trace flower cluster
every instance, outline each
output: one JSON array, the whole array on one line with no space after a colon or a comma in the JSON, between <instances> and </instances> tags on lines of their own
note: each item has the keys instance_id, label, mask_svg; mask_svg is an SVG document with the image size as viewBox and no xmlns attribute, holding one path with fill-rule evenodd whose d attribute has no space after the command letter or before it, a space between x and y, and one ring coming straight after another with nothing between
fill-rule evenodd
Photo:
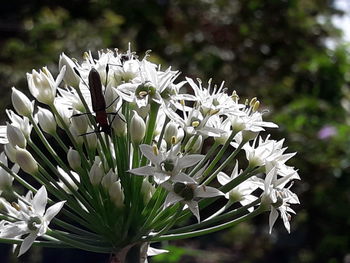
<instances>
[{"instance_id":1,"label":"flower cluster","mask_svg":"<svg viewBox=\"0 0 350 263\"><path fill-rule=\"evenodd\" d=\"M122 263L130 247L139 247L139 258L146 258L146 253L155 254L155 250L148 246L153 242L187 238L206 234L236 225L266 211L270 211L270 232L279 215L290 232L290 204L300 203L297 197L291 190L292 181L299 178L297 171L285 163L295 154L287 153L282 141L272 140L264 128L277 128L276 124L263 120L263 111L259 111L260 103L256 98L241 103L237 93L226 87L224 83L218 86L209 81L205 84L200 80L193 81L190 77L178 82L179 72L169 68L164 70L150 61L148 53L140 60L130 49L125 53L108 50L99 52L97 58L86 52L81 63L62 54L59 61L59 75L55 78L47 68L27 74L29 91L35 100L31 101L25 94L16 89L12 88L12 103L15 111L7 110L9 122L0 128L0 140L5 150L0 157L0 191L18 199L18 203L11 203L2 197L0 238L14 244L21 244L19 255L27 251L32 244L46 246L73 247L101 253L113 253ZM13 179L30 192L25 197L15 191L12 187ZM209 206L217 208L212 215L203 219L199 214ZM238 162L237 154L245 151L246 161ZM54 204L45 212L46 202ZM187 221L192 215L196 218L196 222ZM224 206L219 206L223 200L227 200Z\"/></svg>"}]
</instances>

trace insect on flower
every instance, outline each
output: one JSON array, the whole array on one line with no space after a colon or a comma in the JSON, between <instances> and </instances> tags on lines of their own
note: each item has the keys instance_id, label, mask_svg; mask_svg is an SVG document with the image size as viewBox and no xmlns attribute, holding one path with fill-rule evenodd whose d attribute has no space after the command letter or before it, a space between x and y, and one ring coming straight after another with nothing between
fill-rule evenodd
<instances>
[{"instance_id":1,"label":"insect on flower","mask_svg":"<svg viewBox=\"0 0 350 263\"><path fill-rule=\"evenodd\" d=\"M111 104L107 106L103 92L101 78L98 72L95 68L92 68L89 73L88 80L88 86L90 90L91 99L93 112L95 113L95 118L97 125L97 131L93 132L103 132L107 134L111 134L111 124L118 113L119 109L113 113L107 113L106 110L108 108L116 101L114 99ZM91 113L85 113L81 114L76 114L71 117L80 116L86 114L93 114ZM108 115L114 115L112 120L109 123ZM76 68L75 73L82 79L78 70ZM86 135L91 133L80 134L82 135ZM108 75L108 65L106 69ZM123 121L123 117L119 115L121 118Z\"/></svg>"}]
</instances>

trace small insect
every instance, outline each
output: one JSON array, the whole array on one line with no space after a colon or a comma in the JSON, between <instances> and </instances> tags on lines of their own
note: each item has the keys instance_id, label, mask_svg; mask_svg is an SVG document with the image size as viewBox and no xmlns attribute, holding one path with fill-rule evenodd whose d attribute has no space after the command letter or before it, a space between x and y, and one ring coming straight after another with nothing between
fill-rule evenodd
<instances>
[{"instance_id":1,"label":"small insect","mask_svg":"<svg viewBox=\"0 0 350 263\"><path fill-rule=\"evenodd\" d=\"M97 131L93 132L103 132L107 134L111 134L111 123L113 123L115 117L118 114L123 121L125 119L119 115L118 111L114 113L107 113L106 110L109 107L114 103L116 98L110 105L106 106L106 103L102 88L101 78L98 72L95 68L92 68L89 73L87 86L89 87L91 98L93 112L95 113L95 117L97 125ZM110 123L108 120L108 115L114 115L112 120ZM78 70L75 68L75 73L82 79ZM81 114L77 114L72 117L83 115ZM108 75L108 65L106 71ZM88 133L81 135L86 135L90 133ZM85 114L91 114L90 112Z\"/></svg>"},{"instance_id":2,"label":"small insect","mask_svg":"<svg viewBox=\"0 0 350 263\"><path fill-rule=\"evenodd\" d=\"M111 130L110 123L109 125L106 109L106 104L102 89L101 79L99 74L96 69L92 68L89 73L88 79L89 83L92 104L92 108L96 115L96 120L98 127L99 131L106 132L104 133L110 134Z\"/></svg>"}]
</instances>

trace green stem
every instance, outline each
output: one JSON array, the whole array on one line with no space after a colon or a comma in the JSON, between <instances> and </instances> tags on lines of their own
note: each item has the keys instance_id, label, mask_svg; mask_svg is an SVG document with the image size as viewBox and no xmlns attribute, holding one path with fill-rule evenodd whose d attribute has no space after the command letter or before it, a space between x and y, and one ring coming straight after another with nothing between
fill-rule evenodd
<instances>
[{"instance_id":1,"label":"green stem","mask_svg":"<svg viewBox=\"0 0 350 263\"><path fill-rule=\"evenodd\" d=\"M242 222L246 221L260 214L266 210L260 207L258 208L252 212L237 219L232 220L228 222L215 226L204 229L189 232L176 234L171 234L165 235L158 237L152 238L154 237L147 238L145 239L153 242L157 242L167 240L174 240L190 238L204 235L223 230L227 228L235 226Z\"/></svg>"}]
</instances>

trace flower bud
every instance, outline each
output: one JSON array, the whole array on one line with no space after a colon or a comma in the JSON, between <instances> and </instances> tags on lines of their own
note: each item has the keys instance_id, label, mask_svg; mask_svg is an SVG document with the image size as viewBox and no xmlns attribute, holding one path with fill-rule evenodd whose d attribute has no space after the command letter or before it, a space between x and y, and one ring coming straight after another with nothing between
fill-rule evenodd
<instances>
[{"instance_id":1,"label":"flower bud","mask_svg":"<svg viewBox=\"0 0 350 263\"><path fill-rule=\"evenodd\" d=\"M25 148L27 142L21 130L18 128L8 123L7 124L7 137L9 142L13 147L18 146L22 148Z\"/></svg>"},{"instance_id":2,"label":"flower bud","mask_svg":"<svg viewBox=\"0 0 350 263\"><path fill-rule=\"evenodd\" d=\"M122 208L124 205L124 193L121 186L119 179L118 181L115 181L109 188L109 194L111 199L118 208Z\"/></svg>"},{"instance_id":3,"label":"flower bud","mask_svg":"<svg viewBox=\"0 0 350 263\"><path fill-rule=\"evenodd\" d=\"M17 146L15 147L16 151L16 162L24 172L25 172L32 175L33 174L37 173L38 169L38 165L36 161L29 151L28 151Z\"/></svg>"},{"instance_id":4,"label":"flower bud","mask_svg":"<svg viewBox=\"0 0 350 263\"><path fill-rule=\"evenodd\" d=\"M70 126L70 122L71 112L63 105L58 104L56 105L55 103L55 107L59 115L62 119L66 127L68 127ZM64 129L64 126L58 117L56 116L57 123L60 128Z\"/></svg>"},{"instance_id":5,"label":"flower bud","mask_svg":"<svg viewBox=\"0 0 350 263\"><path fill-rule=\"evenodd\" d=\"M192 136L189 140L185 146L185 151L191 153L195 153L199 151L202 145L203 138L200 134L195 141L194 143L193 141L196 137L197 136Z\"/></svg>"},{"instance_id":6,"label":"flower bud","mask_svg":"<svg viewBox=\"0 0 350 263\"><path fill-rule=\"evenodd\" d=\"M5 190L11 188L12 184L14 178L6 171L1 167L0 168L0 194L2 190ZM3 151L0 155L0 161L3 165L8 166L8 163L7 158L4 152ZM15 164L17 167L18 168L17 164ZM15 171L13 172L17 172L19 171ZM13 167L12 170L14 170Z\"/></svg>"},{"instance_id":7,"label":"flower bud","mask_svg":"<svg viewBox=\"0 0 350 263\"><path fill-rule=\"evenodd\" d=\"M15 163L16 161L16 150L10 143L6 143L8 144L5 144L4 149L7 156L10 160L11 162Z\"/></svg>"},{"instance_id":8,"label":"flower bud","mask_svg":"<svg viewBox=\"0 0 350 263\"><path fill-rule=\"evenodd\" d=\"M27 78L29 89L32 95L41 103L50 105L53 104L56 94L56 85L54 80L51 74L48 69L45 67L43 69L38 72L34 70L33 69L32 74L27 73Z\"/></svg>"},{"instance_id":9,"label":"flower bud","mask_svg":"<svg viewBox=\"0 0 350 263\"><path fill-rule=\"evenodd\" d=\"M74 138L76 142L79 146L82 146L84 142L83 136L80 136L83 134L78 133L78 132L74 126L72 125L69 129L70 132Z\"/></svg>"},{"instance_id":10,"label":"flower bud","mask_svg":"<svg viewBox=\"0 0 350 263\"><path fill-rule=\"evenodd\" d=\"M81 158L79 152L71 148L68 151L67 155L67 159L70 166L73 170L78 171L81 167Z\"/></svg>"},{"instance_id":11,"label":"flower bud","mask_svg":"<svg viewBox=\"0 0 350 263\"><path fill-rule=\"evenodd\" d=\"M33 104L28 98L25 94L13 87L12 90L12 94L11 98L12 100L12 104L14 108L19 115L28 117L32 115L33 111Z\"/></svg>"},{"instance_id":12,"label":"flower bud","mask_svg":"<svg viewBox=\"0 0 350 263\"><path fill-rule=\"evenodd\" d=\"M116 181L117 181L117 176L113 171L111 168L110 170L103 178L101 182L102 186L106 189L108 190L112 184Z\"/></svg>"},{"instance_id":13,"label":"flower bud","mask_svg":"<svg viewBox=\"0 0 350 263\"><path fill-rule=\"evenodd\" d=\"M95 132L94 132L90 129L88 129L86 135L84 135L86 138L89 150L92 152L96 152L95 151L97 147L97 136Z\"/></svg>"},{"instance_id":14,"label":"flower bud","mask_svg":"<svg viewBox=\"0 0 350 263\"><path fill-rule=\"evenodd\" d=\"M73 114L71 120L72 124L79 135L85 134L87 130L88 126L88 119L86 114L81 114L79 113L75 110L73 110Z\"/></svg>"},{"instance_id":15,"label":"flower bud","mask_svg":"<svg viewBox=\"0 0 350 263\"><path fill-rule=\"evenodd\" d=\"M79 87L80 80L79 78L74 71L74 69L76 66L74 62L67 56L63 53L60 55L59 62L59 69L61 70L63 66L66 66L66 71L64 77L64 82L69 86L71 86L75 88Z\"/></svg>"},{"instance_id":16,"label":"flower bud","mask_svg":"<svg viewBox=\"0 0 350 263\"><path fill-rule=\"evenodd\" d=\"M146 205L152 197L156 189L155 188L148 180L147 178L143 180L141 191L143 196L144 202Z\"/></svg>"},{"instance_id":17,"label":"flower bud","mask_svg":"<svg viewBox=\"0 0 350 263\"><path fill-rule=\"evenodd\" d=\"M133 111L134 114L131 120L130 127L130 133L131 141L135 144L140 144L143 139L145 135L146 130L146 126L144 120L138 115L136 111Z\"/></svg>"},{"instance_id":18,"label":"flower bud","mask_svg":"<svg viewBox=\"0 0 350 263\"><path fill-rule=\"evenodd\" d=\"M177 140L178 130L178 126L175 122L171 121L166 126L164 134L164 140L168 143L166 144L171 145L172 139L172 137L175 137Z\"/></svg>"},{"instance_id":19,"label":"flower bud","mask_svg":"<svg viewBox=\"0 0 350 263\"><path fill-rule=\"evenodd\" d=\"M89 171L89 176L91 184L95 186L99 185L101 181L104 174L104 169L103 171L102 163L99 157L96 156L94 163L91 168L90 173Z\"/></svg>"},{"instance_id":20,"label":"flower bud","mask_svg":"<svg viewBox=\"0 0 350 263\"><path fill-rule=\"evenodd\" d=\"M113 117L113 121L111 125L115 133L118 137L122 137L126 135L127 131L127 125L125 121L121 119L119 115L115 115L117 116Z\"/></svg>"},{"instance_id":21,"label":"flower bud","mask_svg":"<svg viewBox=\"0 0 350 263\"><path fill-rule=\"evenodd\" d=\"M39 112L38 110L37 116L39 124L42 130L51 135L55 134L57 125L55 118L52 113L48 110L40 107L38 107Z\"/></svg>"}]
</instances>

